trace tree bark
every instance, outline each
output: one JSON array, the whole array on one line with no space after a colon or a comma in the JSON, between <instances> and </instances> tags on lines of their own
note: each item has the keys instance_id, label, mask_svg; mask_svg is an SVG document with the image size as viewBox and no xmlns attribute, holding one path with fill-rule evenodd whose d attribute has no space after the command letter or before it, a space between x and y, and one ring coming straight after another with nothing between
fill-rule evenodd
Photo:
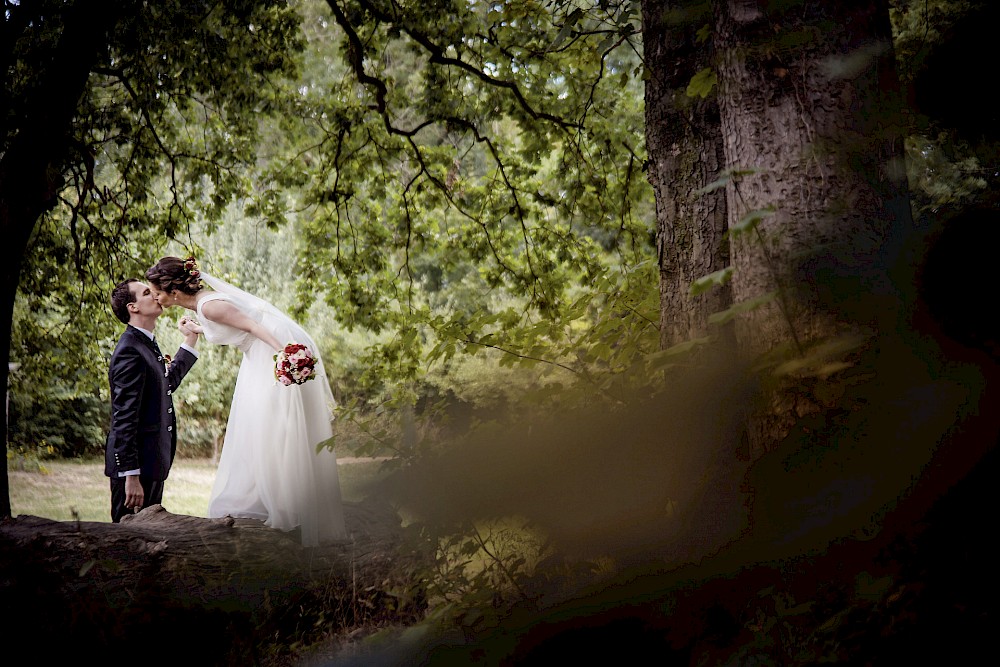
<instances>
[{"instance_id":1,"label":"tree bark","mask_svg":"<svg viewBox=\"0 0 1000 667\"><path fill-rule=\"evenodd\" d=\"M758 363L769 357L770 368L788 358L806 356L810 344L862 328L879 327L898 314L899 294L890 280L904 232L911 227L899 117L900 97L886 2L847 1L768 3L757 0L715 0L714 5L720 93L720 110L726 169L748 171L727 184L728 222L731 232L756 211L765 211L756 230L732 241L734 301L738 304L773 295L765 304L740 315L735 333L745 360ZM816 410L814 400L781 387L765 396L750 434L751 449L758 453L783 435L795 418Z\"/></svg>"},{"instance_id":2,"label":"tree bark","mask_svg":"<svg viewBox=\"0 0 1000 667\"><path fill-rule=\"evenodd\" d=\"M85 3L79 2L67 10L64 29L43 72L39 72L37 84L29 87L30 95L24 103L23 125L16 128L5 127L5 150L0 161L0 236L4 239L3 270L0 303L0 351L4 360L0 377L7 386L13 311L23 258L31 235L40 217L55 205L63 180L63 170L70 151L74 117L92 69L107 43L107 36L124 12L123 3L102 1ZM3 483L0 489L0 517L9 517L11 512L5 455ZM3 63L6 72L13 70L15 63ZM2 435L6 446L7 426L4 420ZM16 59L16 51L11 49L4 53Z\"/></svg>"},{"instance_id":3,"label":"tree bark","mask_svg":"<svg viewBox=\"0 0 1000 667\"><path fill-rule=\"evenodd\" d=\"M689 1L647 0L643 4L643 38L647 75L645 94L647 147L649 158L648 178L654 189L657 221L657 244L660 272L660 346L664 348L709 334L708 316L729 307L732 298L728 284L698 296L691 296L690 287L694 280L723 269L729 265L728 247L724 239L727 224L725 194L721 189L702 195L697 191L719 178L723 163L722 139L714 91L706 98L689 97L686 91L691 78L709 63L709 49L698 42L697 31L709 17L699 14L698 3Z\"/></svg>"}]
</instances>

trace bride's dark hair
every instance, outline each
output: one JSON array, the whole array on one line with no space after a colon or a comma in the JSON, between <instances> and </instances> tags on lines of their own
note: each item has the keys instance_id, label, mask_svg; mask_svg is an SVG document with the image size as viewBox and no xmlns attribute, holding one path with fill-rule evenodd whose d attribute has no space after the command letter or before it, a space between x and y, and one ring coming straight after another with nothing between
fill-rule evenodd
<instances>
[{"instance_id":1,"label":"bride's dark hair","mask_svg":"<svg viewBox=\"0 0 1000 667\"><path fill-rule=\"evenodd\" d=\"M169 292L178 290L184 293L194 295L202 289L202 284L200 278L200 273L193 257L183 260L177 257L168 256L162 258L152 267L146 271L145 278L159 290Z\"/></svg>"}]
</instances>

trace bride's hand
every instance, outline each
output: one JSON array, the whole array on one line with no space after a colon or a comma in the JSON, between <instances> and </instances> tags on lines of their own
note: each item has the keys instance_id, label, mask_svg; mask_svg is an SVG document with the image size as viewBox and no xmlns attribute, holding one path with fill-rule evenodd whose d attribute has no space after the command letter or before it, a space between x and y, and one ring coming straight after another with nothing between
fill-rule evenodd
<instances>
[{"instance_id":1,"label":"bride's hand","mask_svg":"<svg viewBox=\"0 0 1000 667\"><path fill-rule=\"evenodd\" d=\"M178 325L179 330L186 335L203 333L203 327L195 320L186 316L182 317Z\"/></svg>"}]
</instances>

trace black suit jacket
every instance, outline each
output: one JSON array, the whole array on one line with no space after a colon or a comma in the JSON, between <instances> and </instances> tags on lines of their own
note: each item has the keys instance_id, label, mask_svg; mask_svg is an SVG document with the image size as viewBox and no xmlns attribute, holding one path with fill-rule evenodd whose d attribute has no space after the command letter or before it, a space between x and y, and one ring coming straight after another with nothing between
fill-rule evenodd
<instances>
[{"instance_id":1,"label":"black suit jacket","mask_svg":"<svg viewBox=\"0 0 1000 667\"><path fill-rule=\"evenodd\" d=\"M105 475L116 478L119 473L139 469L143 477L159 480L167 479L176 449L176 418L171 395L198 357L183 348L179 349L167 370L164 357L157 353L154 344L144 333L129 325L122 335L111 357L109 372L111 396L111 426L105 449L106 456Z\"/></svg>"}]
</instances>

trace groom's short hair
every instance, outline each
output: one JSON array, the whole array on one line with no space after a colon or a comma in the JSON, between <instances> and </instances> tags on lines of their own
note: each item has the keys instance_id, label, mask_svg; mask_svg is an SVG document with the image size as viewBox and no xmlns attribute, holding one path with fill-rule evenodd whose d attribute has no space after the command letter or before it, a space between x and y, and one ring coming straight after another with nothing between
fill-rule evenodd
<instances>
[{"instance_id":1,"label":"groom's short hair","mask_svg":"<svg viewBox=\"0 0 1000 667\"><path fill-rule=\"evenodd\" d=\"M111 293L111 304L113 312L118 319L125 324L129 324L130 314L127 305L136 301L136 297L130 288L130 284L139 281L135 278L128 278L115 286Z\"/></svg>"}]
</instances>

